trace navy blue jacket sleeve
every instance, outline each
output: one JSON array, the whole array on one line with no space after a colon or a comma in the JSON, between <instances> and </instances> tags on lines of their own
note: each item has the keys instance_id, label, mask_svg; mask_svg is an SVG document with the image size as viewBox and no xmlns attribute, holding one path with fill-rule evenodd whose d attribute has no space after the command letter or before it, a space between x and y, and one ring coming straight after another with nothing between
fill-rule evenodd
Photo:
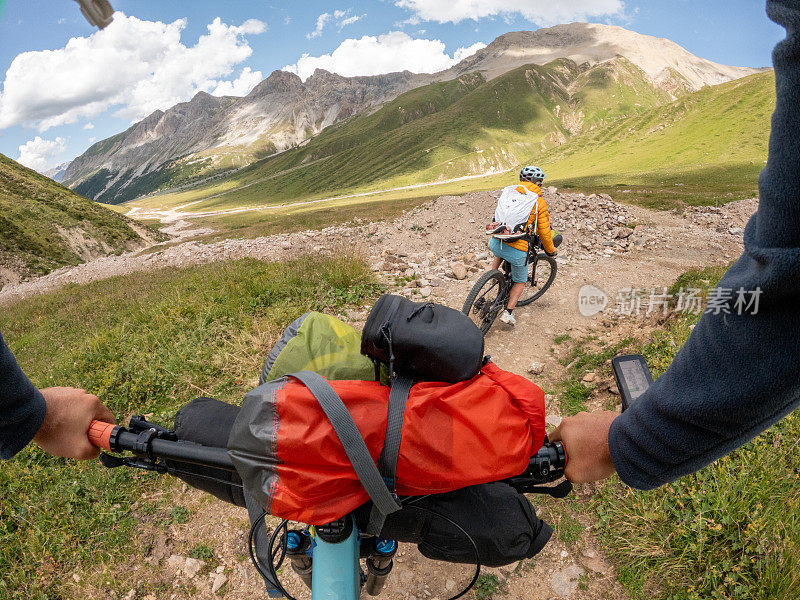
<instances>
[{"instance_id":1,"label":"navy blue jacket sleeve","mask_svg":"<svg viewBox=\"0 0 800 600\"><path fill-rule=\"evenodd\" d=\"M800 2L796 0L769 0L766 7L770 18L787 29L787 38L776 46L773 55L776 79L777 105L772 121L768 162L759 179L760 199L757 213L750 220L744 232L744 253L719 282L718 290L732 290L731 299L717 315L705 313L669 368L637 402L613 422L608 437L612 460L621 480L633 487L649 490L702 468L765 430L797 407L800 394ZM757 314L739 314L734 301L740 288L750 293L761 289Z\"/></svg>"},{"instance_id":2,"label":"navy blue jacket sleeve","mask_svg":"<svg viewBox=\"0 0 800 600\"><path fill-rule=\"evenodd\" d=\"M0 334L0 458L6 459L12 457L29 443L41 426L45 416L46 406L44 398L21 370L11 352Z\"/></svg>"}]
</instances>

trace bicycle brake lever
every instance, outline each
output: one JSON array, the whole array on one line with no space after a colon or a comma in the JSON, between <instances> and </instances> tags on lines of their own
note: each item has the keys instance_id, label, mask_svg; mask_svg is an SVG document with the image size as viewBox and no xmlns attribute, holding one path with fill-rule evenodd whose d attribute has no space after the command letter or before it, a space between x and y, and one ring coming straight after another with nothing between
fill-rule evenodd
<instances>
[{"instance_id":1,"label":"bicycle brake lever","mask_svg":"<svg viewBox=\"0 0 800 600\"><path fill-rule=\"evenodd\" d=\"M100 461L103 466L107 468L115 468L123 466L127 467L136 468L141 470L152 471L162 474L168 472L168 468L165 464L146 458L128 458L118 457L105 453L101 453L100 457Z\"/></svg>"},{"instance_id":2,"label":"bicycle brake lever","mask_svg":"<svg viewBox=\"0 0 800 600\"><path fill-rule=\"evenodd\" d=\"M114 468L126 465L127 461L128 460L123 458L114 456L110 454L103 452L100 456L100 461L103 466L107 468Z\"/></svg>"}]
</instances>

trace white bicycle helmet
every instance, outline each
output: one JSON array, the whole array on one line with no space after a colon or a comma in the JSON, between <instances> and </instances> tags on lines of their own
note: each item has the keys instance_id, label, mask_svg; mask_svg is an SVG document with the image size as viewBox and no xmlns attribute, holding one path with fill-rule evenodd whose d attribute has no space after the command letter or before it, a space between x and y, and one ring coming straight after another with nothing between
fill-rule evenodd
<instances>
[{"instance_id":1,"label":"white bicycle helmet","mask_svg":"<svg viewBox=\"0 0 800 600\"><path fill-rule=\"evenodd\" d=\"M543 180L546 176L542 169L536 166L524 166L520 172L520 180L534 182Z\"/></svg>"}]
</instances>

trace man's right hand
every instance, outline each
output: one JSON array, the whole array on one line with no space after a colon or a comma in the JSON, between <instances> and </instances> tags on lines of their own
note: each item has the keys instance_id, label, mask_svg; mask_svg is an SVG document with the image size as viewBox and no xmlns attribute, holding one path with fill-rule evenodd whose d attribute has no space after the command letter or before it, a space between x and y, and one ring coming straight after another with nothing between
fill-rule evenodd
<instances>
[{"instance_id":1,"label":"man's right hand","mask_svg":"<svg viewBox=\"0 0 800 600\"><path fill-rule=\"evenodd\" d=\"M599 411L594 413L581 412L571 417L565 417L549 436L550 442L562 441L567 453L568 459L565 471L566 478L575 483L589 482L604 479L612 475L615 471L611 458L608 440L610 426L619 413L608 411Z\"/></svg>"},{"instance_id":2,"label":"man's right hand","mask_svg":"<svg viewBox=\"0 0 800 600\"><path fill-rule=\"evenodd\" d=\"M66 387L54 387L40 390L46 402L47 408L43 423L33 440L44 450L51 455L83 460L96 458L101 451L89 442L87 434L91 421L95 420L116 423L114 415L100 402L99 398L82 389Z\"/></svg>"}]
</instances>

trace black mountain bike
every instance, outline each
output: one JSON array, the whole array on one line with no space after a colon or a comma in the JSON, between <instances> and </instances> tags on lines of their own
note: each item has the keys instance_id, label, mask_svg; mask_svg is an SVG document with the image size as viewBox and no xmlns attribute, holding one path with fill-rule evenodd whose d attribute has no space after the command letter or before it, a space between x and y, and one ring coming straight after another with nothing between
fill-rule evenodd
<instances>
[{"instance_id":1,"label":"black mountain bike","mask_svg":"<svg viewBox=\"0 0 800 600\"><path fill-rule=\"evenodd\" d=\"M499 270L491 270L481 275L466 298L462 311L474 321L484 335L488 332L497 317L506 308L513 283L511 276L511 265L503 259ZM557 274L557 263L555 258L539 251L540 241L537 235L527 235L519 238L529 241L527 261L530 271L528 282L530 287L526 288L518 301L516 306L526 306L541 297L551 286ZM553 237L554 246L559 246L563 238L559 233Z\"/></svg>"}]
</instances>

